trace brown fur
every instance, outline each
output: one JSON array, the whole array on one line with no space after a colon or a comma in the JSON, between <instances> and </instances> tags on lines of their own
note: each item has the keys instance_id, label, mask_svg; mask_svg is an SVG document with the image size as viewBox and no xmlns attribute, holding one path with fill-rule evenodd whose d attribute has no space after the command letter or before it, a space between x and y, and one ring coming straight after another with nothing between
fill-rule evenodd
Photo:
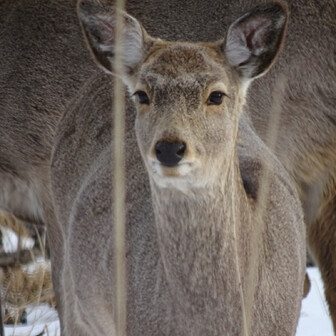
<instances>
[{"instance_id":1,"label":"brown fur","mask_svg":"<svg viewBox=\"0 0 336 336\"><path fill-rule=\"evenodd\" d=\"M99 75L92 81L95 68L83 42L75 11L75 1L52 0L41 2L34 0L8 0L0 2L0 29L1 33L0 102L0 206L26 220L47 222L52 253L53 279L58 297L65 296L60 289L61 274L58 270L65 269L63 258L64 226L56 221L53 214L49 186L49 158L56 125L67 110L63 125L71 113L70 100L79 103L78 114L94 123L95 118L89 119L90 113L96 116L104 109L110 109L110 87L107 80ZM335 0L314 1L292 0L289 4L290 16L286 42L277 62L267 76L255 80L249 91L246 106L258 134L265 140L268 123L268 113L274 84L282 72L289 77L282 105L280 130L276 153L282 163L296 182L304 207L312 249L322 272L331 313L335 325L335 295L334 250L333 235L335 223L335 136L335 44ZM151 35L174 40L204 41L215 40L222 36L233 19L257 4L259 0L233 1L214 0L210 2L202 0L188 1L172 0L128 0L126 9L141 21ZM130 210L129 215L139 224L132 229L132 237L136 237L139 229L150 221L150 205L144 196L149 194L143 173L135 177L140 169L137 153L128 153L135 170L129 172L128 179L133 186L128 188L130 204L145 208L147 221ZM58 202L62 205L62 222L69 213L69 205L75 196L76 185L86 180L77 182L65 196L60 190ZM67 165L69 181L75 181L75 177L88 172L88 165L83 158L72 167ZM103 121L109 116L103 116L100 123L101 133L91 131L97 140L106 135L107 127ZM93 255L89 251L97 244L93 241L83 252L83 264ZM74 157L81 158L80 144L85 143L86 151L91 141L85 136L79 144ZM76 122L67 127L69 141L77 129ZM130 136L127 140L128 148L136 147L135 141ZM97 155L93 143L90 160L101 158ZM133 125L132 108L128 107L128 122ZM104 219L98 219L86 213L92 222L104 223ZM154 262L143 252L140 256L150 264ZM130 197L138 189L143 197ZM99 85L100 96L93 95ZM85 273L86 267L77 270ZM83 240L90 238L90 232ZM92 272L97 271L92 264ZM151 244L143 242L144 247ZM101 285L106 284L102 278ZM90 101L84 97L90 96Z\"/></svg>"},{"instance_id":2,"label":"brown fur","mask_svg":"<svg viewBox=\"0 0 336 336\"><path fill-rule=\"evenodd\" d=\"M148 36L141 47L148 52L138 64L131 64L138 50L130 50L128 68L131 94L139 89L148 91L151 106L139 106L137 118L129 96L126 102L126 172L127 186L126 209L127 281L127 334L132 335L269 335L294 335L302 298L305 262L304 231L300 204L287 174L276 159L253 131L244 113L238 126L244 99L243 80L237 70L227 63L222 51L223 42L205 44L169 43L154 40ZM59 124L52 162L52 188L57 219L62 225L67 241L65 248L66 261L62 276L64 333L68 335L111 335L115 329L115 316L114 231L111 208L113 194L111 189L110 134L111 110L105 107L111 106L109 78L99 78L87 85ZM200 161L200 168L182 178L179 169L162 168L167 178L156 182L146 157L153 152L153 146L159 139L182 140L188 144L186 159ZM108 72L111 68L96 42L105 43L103 36L111 36L104 31L99 36L99 28L109 27L113 30L113 10L108 7L92 6L86 2L87 8L81 8L80 17L94 56ZM271 171L270 182L272 193L268 193L265 216L265 232L259 236L256 245L249 238L259 224L256 201L246 195L240 173L246 175L254 186L258 182L265 166ZM246 294L251 288L248 282L251 259L254 250L260 250L260 255L253 267L257 270L256 288L252 287L254 303L244 333L243 307L240 289ZM226 89L227 97L222 105L205 107L204 103L219 81ZM140 151L150 177L154 214L151 206L149 184L141 159ZM106 17L107 24L100 25L99 17ZM131 49L137 43L128 42ZM161 181L167 188L160 188Z\"/></svg>"}]
</instances>

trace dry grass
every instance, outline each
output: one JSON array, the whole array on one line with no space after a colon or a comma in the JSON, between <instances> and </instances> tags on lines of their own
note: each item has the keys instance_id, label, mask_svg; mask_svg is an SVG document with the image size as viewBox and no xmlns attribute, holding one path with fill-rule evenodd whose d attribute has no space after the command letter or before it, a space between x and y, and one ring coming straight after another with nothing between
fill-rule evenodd
<instances>
[{"instance_id":1,"label":"dry grass","mask_svg":"<svg viewBox=\"0 0 336 336\"><path fill-rule=\"evenodd\" d=\"M50 306L55 307L55 299L52 287L50 268L45 265L40 265L33 267L35 268L32 272L26 270L20 265L15 266L1 271L2 297L4 316L4 324L17 324L22 319L26 306L42 303L48 303Z\"/></svg>"},{"instance_id":2,"label":"dry grass","mask_svg":"<svg viewBox=\"0 0 336 336\"><path fill-rule=\"evenodd\" d=\"M36 305L40 303L48 303L50 306L55 307L55 299L52 286L50 262L45 257L45 245L40 237L37 242L38 248L31 249L29 252L31 256L30 260L33 260L28 264L23 264L19 262L19 254L22 249L21 243L22 239L30 237L27 229L22 222L11 215L0 211L0 228L11 229L18 237L18 259L9 265L0 265L1 297L2 307L4 314L4 324L17 324L24 320L25 308L29 305ZM6 252L2 254L6 256ZM12 253L10 259L13 258Z\"/></svg>"},{"instance_id":3,"label":"dry grass","mask_svg":"<svg viewBox=\"0 0 336 336\"><path fill-rule=\"evenodd\" d=\"M29 237L29 235L28 231L21 221L20 221L10 214L0 210L0 226L4 228L10 229L14 232L20 237Z\"/></svg>"}]
</instances>

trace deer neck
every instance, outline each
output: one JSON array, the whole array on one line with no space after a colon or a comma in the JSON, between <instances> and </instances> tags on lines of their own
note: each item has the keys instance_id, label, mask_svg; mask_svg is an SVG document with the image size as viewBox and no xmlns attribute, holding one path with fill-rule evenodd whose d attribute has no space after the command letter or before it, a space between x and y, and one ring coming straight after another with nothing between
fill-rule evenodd
<instances>
[{"instance_id":1,"label":"deer neck","mask_svg":"<svg viewBox=\"0 0 336 336\"><path fill-rule=\"evenodd\" d=\"M205 306L209 308L209 301L214 303L213 309L218 310L222 313L230 313L219 307L230 309L227 300L239 300L237 287L238 281L236 271L236 247L240 251L244 248L245 240L243 233L249 226L249 204L242 183L238 166L238 159L235 158L225 174L223 174L216 185L195 190L189 194L173 189L162 189L152 183L153 206L155 215L161 256L168 285L174 302L180 302L182 309L201 309ZM240 260L245 264L245 260ZM244 226L244 230L240 229Z\"/></svg>"}]
</instances>

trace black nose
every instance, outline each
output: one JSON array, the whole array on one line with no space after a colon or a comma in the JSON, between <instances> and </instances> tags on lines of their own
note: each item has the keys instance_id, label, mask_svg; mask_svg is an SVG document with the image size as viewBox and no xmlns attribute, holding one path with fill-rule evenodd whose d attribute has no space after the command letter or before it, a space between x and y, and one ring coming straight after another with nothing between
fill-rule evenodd
<instances>
[{"instance_id":1,"label":"black nose","mask_svg":"<svg viewBox=\"0 0 336 336\"><path fill-rule=\"evenodd\" d=\"M176 166L178 163L183 157L185 153L186 147L185 143L181 142L174 142L160 141L156 143L155 148L156 155L157 159L161 162L162 165L170 167Z\"/></svg>"}]
</instances>

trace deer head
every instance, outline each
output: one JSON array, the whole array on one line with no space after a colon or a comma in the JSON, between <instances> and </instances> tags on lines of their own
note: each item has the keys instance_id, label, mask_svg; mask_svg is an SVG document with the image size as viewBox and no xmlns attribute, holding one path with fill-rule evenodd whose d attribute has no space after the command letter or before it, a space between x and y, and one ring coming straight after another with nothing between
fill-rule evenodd
<instances>
[{"instance_id":1,"label":"deer head","mask_svg":"<svg viewBox=\"0 0 336 336\"><path fill-rule=\"evenodd\" d=\"M235 151L238 123L247 89L252 80L266 73L274 61L281 47L287 22L287 9L282 3L272 2L257 7L231 24L226 35L218 41L209 43L167 42L149 36L138 21L124 12L120 13L123 19L123 42L122 47L124 71L122 78L134 100L137 109L136 130L139 147L150 177L161 187L176 187L182 189L215 183L232 161ZM89 47L98 65L106 72L111 74L115 72L113 60L117 46L115 45L116 11L103 5L84 1L79 4L79 15Z\"/></svg>"}]
</instances>

